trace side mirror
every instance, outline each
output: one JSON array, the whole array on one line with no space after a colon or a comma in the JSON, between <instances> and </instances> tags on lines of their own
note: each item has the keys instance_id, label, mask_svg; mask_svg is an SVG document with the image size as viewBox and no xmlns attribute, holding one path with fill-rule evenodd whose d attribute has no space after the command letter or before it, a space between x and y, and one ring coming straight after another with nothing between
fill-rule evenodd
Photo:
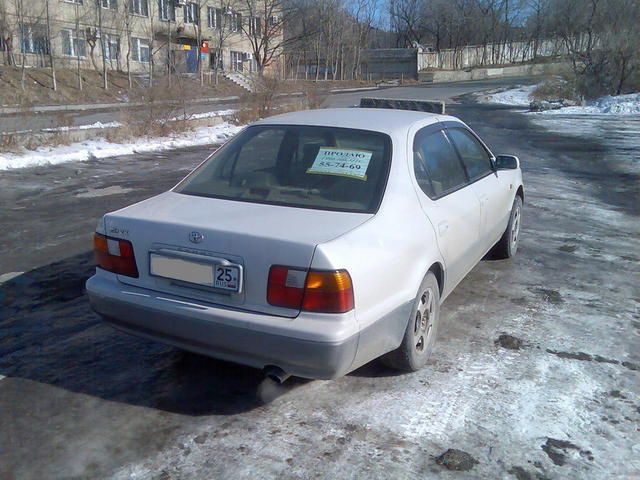
<instances>
[{"instance_id":1,"label":"side mirror","mask_svg":"<svg viewBox=\"0 0 640 480\"><path fill-rule=\"evenodd\" d=\"M509 155L498 155L496 158L495 163L497 170L509 170L518 169L520 165L519 160L517 156Z\"/></svg>"}]
</instances>

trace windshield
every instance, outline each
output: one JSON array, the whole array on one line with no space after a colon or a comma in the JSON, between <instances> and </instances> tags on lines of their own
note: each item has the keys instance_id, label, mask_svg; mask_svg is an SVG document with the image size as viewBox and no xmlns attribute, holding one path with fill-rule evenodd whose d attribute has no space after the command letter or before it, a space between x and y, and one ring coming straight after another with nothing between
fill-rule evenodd
<instances>
[{"instance_id":1,"label":"windshield","mask_svg":"<svg viewBox=\"0 0 640 480\"><path fill-rule=\"evenodd\" d=\"M174 191L186 194L250 202L330 210L373 213L378 209L387 179L390 161L390 139L387 135L368 131L332 127L271 125L250 127L218 151L176 187Z\"/></svg>"}]
</instances>

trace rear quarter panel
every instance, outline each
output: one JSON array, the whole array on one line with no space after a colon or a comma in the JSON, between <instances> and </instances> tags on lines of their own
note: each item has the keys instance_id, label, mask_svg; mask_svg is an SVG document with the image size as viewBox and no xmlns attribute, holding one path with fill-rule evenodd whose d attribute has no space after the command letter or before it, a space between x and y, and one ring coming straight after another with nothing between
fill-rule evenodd
<instances>
[{"instance_id":1,"label":"rear quarter panel","mask_svg":"<svg viewBox=\"0 0 640 480\"><path fill-rule=\"evenodd\" d=\"M355 299L355 315L360 331L361 339L354 368L398 347L403 337L411 308L419 286L431 265L436 262L442 263L433 228L421 211L415 190L410 180L407 160L406 137L398 139L393 137L393 150L392 165L384 197L380 208L376 215L361 225L336 239L317 246L312 262L312 268L323 269L347 269L352 279Z\"/></svg>"}]
</instances>

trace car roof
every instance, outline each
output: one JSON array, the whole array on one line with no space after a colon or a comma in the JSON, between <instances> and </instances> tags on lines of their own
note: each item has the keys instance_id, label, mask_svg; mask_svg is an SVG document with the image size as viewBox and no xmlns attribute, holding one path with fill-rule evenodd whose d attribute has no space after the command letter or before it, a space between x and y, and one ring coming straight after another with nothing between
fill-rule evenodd
<instances>
[{"instance_id":1,"label":"car roof","mask_svg":"<svg viewBox=\"0 0 640 480\"><path fill-rule=\"evenodd\" d=\"M412 126L418 123L422 126L444 121L455 121L460 122L456 117L416 111L393 109L371 108L331 108L323 109L297 111L266 118L255 123L257 125L270 125L275 124L329 126L366 130L384 133L391 135L405 133Z\"/></svg>"}]
</instances>

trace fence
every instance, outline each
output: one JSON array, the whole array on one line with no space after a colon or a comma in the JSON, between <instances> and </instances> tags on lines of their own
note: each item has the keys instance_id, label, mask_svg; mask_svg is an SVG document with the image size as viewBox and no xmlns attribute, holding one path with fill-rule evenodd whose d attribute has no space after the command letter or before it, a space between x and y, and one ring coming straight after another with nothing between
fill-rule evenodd
<instances>
[{"instance_id":1,"label":"fence","mask_svg":"<svg viewBox=\"0 0 640 480\"><path fill-rule=\"evenodd\" d=\"M483 66L517 64L544 57L554 57L564 55L568 53L565 42L560 39L549 39L538 41L497 43L475 46L467 46L456 49L446 49L436 52L418 52L418 71L429 69L448 70L457 70ZM587 42L583 37L578 43Z\"/></svg>"}]
</instances>

